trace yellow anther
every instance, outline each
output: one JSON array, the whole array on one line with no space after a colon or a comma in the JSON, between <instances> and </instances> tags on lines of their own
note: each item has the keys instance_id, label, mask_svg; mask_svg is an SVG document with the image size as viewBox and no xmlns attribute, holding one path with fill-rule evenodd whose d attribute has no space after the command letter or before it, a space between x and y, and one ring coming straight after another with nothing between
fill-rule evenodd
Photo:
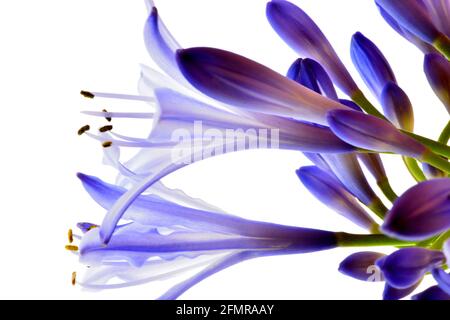
<instances>
[{"instance_id":1,"label":"yellow anther","mask_svg":"<svg viewBox=\"0 0 450 320\"><path fill-rule=\"evenodd\" d=\"M76 272L72 272L71 282L73 286L74 285L76 284L76 274L77 276Z\"/></svg>"},{"instance_id":2,"label":"yellow anther","mask_svg":"<svg viewBox=\"0 0 450 320\"><path fill-rule=\"evenodd\" d=\"M78 246L72 245L66 245L65 248L66 250L73 251L78 251L79 247L78 249Z\"/></svg>"},{"instance_id":3,"label":"yellow anther","mask_svg":"<svg viewBox=\"0 0 450 320\"><path fill-rule=\"evenodd\" d=\"M72 229L69 229L68 234L68 239L69 243L72 243L73 241L73 233Z\"/></svg>"}]
</instances>

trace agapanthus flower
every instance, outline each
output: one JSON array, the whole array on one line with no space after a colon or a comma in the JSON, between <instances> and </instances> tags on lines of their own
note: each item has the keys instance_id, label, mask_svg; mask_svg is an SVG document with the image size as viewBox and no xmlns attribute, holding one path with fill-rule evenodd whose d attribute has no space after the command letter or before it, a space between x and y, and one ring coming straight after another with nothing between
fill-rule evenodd
<instances>
[{"instance_id":1,"label":"agapanthus flower","mask_svg":"<svg viewBox=\"0 0 450 320\"><path fill-rule=\"evenodd\" d=\"M450 275L446 269L450 260L450 146L450 123L444 128L437 141L414 133L413 103L397 81L394 70L376 44L358 32L353 36L351 53L355 66L380 105L375 107L364 95L322 31L306 12L289 1L273 0L266 5L268 21L275 30L299 56L288 70L277 71L236 53L212 47L183 48L164 24L153 2L146 0L149 15L144 28L145 46L160 71L142 65L137 95L82 91L84 97L138 101L148 107L146 112L94 110L82 111L87 115L106 118L107 123L94 133L89 125L82 126L77 132L102 143L105 164L117 170L116 182L108 183L95 176L78 173L84 189L105 212L102 222L82 222L78 224L81 234L70 231L67 249L75 252L82 263L88 266L82 275L73 272L71 282L85 288L97 290L139 285L184 274L185 279L161 295L160 299L174 299L204 279L228 267L253 258L291 254L300 254L343 247L361 248L385 246L395 249L390 254L360 249L343 260L337 269L343 274L366 282L384 281L383 299L401 299L414 292L426 277L433 277L435 285L412 296L417 300L450 299ZM302 166L296 172L306 189L331 210L362 228L364 233L352 234L326 226L321 230L245 219L228 213L200 199L192 198L181 190L166 187L160 180L180 168L213 156L256 148L281 149L304 154L315 166ZM383 17L396 31L421 49L425 55L425 73L433 90L448 110L450 34L448 14L450 5L447 1L431 0L418 1L375 0ZM381 157L383 153L402 155L409 172L419 182L398 196L393 190ZM150 120L148 136L139 137L115 131L114 123L122 118ZM124 159L124 148L132 148L137 151L129 159ZM378 188L373 188L361 162L375 179Z\"/></svg>"}]
</instances>

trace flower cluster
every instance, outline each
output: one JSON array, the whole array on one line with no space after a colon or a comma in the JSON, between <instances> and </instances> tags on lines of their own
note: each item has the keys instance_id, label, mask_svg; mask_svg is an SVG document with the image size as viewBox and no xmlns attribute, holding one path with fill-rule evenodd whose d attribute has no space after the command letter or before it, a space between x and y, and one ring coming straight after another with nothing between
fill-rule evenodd
<instances>
[{"instance_id":1,"label":"flower cluster","mask_svg":"<svg viewBox=\"0 0 450 320\"><path fill-rule=\"evenodd\" d=\"M267 256L304 253L341 247L389 246L397 249L390 255L369 251L356 252L340 263L339 272L361 281L385 281L384 299L400 299L412 293L426 276L433 276L437 285L414 295L413 300L450 299L450 275L445 271L450 260L450 149L447 144L450 137L450 121L436 141L414 133L414 116L412 103L397 81L393 70L378 47L358 31L351 40L351 58L360 75L382 109L378 110L364 95L321 30L303 10L288 1L272 0L267 5L267 17L272 27L301 58L294 61L285 76L236 53L208 47L182 48L167 29L152 1L147 0L148 16L144 32L146 46L151 57L163 72L142 65L138 95L81 91L86 98L128 99L148 103L153 111L148 113L89 111L83 113L111 120L119 118L152 119L152 129L148 137L135 137L117 133L111 124L102 127L95 135L87 124L77 132L102 142L105 163L118 170L115 184L109 184L96 177L80 173L78 177L86 191L107 212L101 224L78 223L81 234L69 233L69 248L79 256L80 262L89 266L81 277L73 273L72 282L88 289L121 288L163 279L196 270L193 274L162 295L161 299L173 299L210 275L244 260ZM302 152L314 164L296 170L300 181L319 200L366 231L360 234L312 229L247 220L225 212L199 199L192 198L180 190L170 189L161 182L162 178L195 161L225 153L252 148L277 148ZM381 15L392 28L424 52L424 71L431 87L450 114L450 3L445 0L375 0ZM384 153L400 155L417 184L399 196L392 189L380 155ZM389 203L381 199L364 174L361 164L366 167ZM125 162L121 157L122 148L133 148L138 151ZM347 96L340 99L335 86Z\"/></svg>"}]
</instances>

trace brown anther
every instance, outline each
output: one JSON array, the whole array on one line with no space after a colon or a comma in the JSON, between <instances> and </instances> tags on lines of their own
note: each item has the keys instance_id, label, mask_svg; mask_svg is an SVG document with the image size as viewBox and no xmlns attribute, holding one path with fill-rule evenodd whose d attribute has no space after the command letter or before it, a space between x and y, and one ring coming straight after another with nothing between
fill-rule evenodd
<instances>
[{"instance_id":1,"label":"brown anther","mask_svg":"<svg viewBox=\"0 0 450 320\"><path fill-rule=\"evenodd\" d=\"M73 241L73 233L72 229L69 229L68 232L68 239L69 243L72 243Z\"/></svg>"},{"instance_id":2,"label":"brown anther","mask_svg":"<svg viewBox=\"0 0 450 320\"><path fill-rule=\"evenodd\" d=\"M112 118L111 117L107 117L106 115L105 119L109 122L113 121L112 120ZM107 113L109 112L105 109L103 109L102 112Z\"/></svg>"},{"instance_id":3,"label":"brown anther","mask_svg":"<svg viewBox=\"0 0 450 320\"><path fill-rule=\"evenodd\" d=\"M82 127L78 130L78 135L81 135L90 130L90 126L88 125L86 125Z\"/></svg>"},{"instance_id":4,"label":"brown anther","mask_svg":"<svg viewBox=\"0 0 450 320\"><path fill-rule=\"evenodd\" d=\"M66 250L73 251L78 251L79 247L78 249L78 246L72 245L66 245L65 248Z\"/></svg>"},{"instance_id":5,"label":"brown anther","mask_svg":"<svg viewBox=\"0 0 450 320\"><path fill-rule=\"evenodd\" d=\"M76 283L76 274L77 276L76 272L72 272L71 281L72 285L74 286Z\"/></svg>"},{"instance_id":6,"label":"brown anther","mask_svg":"<svg viewBox=\"0 0 450 320\"><path fill-rule=\"evenodd\" d=\"M80 91L80 93L83 97L91 99L92 99L96 96L94 94L88 91L82 91L84 90Z\"/></svg>"},{"instance_id":7,"label":"brown anther","mask_svg":"<svg viewBox=\"0 0 450 320\"><path fill-rule=\"evenodd\" d=\"M109 131L113 129L113 126L111 125L106 125L104 126L99 128L99 132L103 132L101 133Z\"/></svg>"},{"instance_id":8,"label":"brown anther","mask_svg":"<svg viewBox=\"0 0 450 320\"><path fill-rule=\"evenodd\" d=\"M112 142L110 141L106 141L102 143L102 146L105 148L111 147L112 146Z\"/></svg>"}]
</instances>

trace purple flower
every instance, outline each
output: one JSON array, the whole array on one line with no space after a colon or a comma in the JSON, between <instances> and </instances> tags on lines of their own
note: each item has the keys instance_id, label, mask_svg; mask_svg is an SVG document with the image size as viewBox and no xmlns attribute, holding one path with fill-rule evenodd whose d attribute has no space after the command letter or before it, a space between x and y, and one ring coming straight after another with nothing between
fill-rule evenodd
<instances>
[{"instance_id":1,"label":"purple flower","mask_svg":"<svg viewBox=\"0 0 450 320\"><path fill-rule=\"evenodd\" d=\"M304 185L317 199L341 215L363 228L369 230L373 230L377 228L377 224L358 203L354 197L343 187L337 179L330 174L314 166L301 167L296 173Z\"/></svg>"},{"instance_id":2,"label":"purple flower","mask_svg":"<svg viewBox=\"0 0 450 320\"><path fill-rule=\"evenodd\" d=\"M432 45L427 43L414 34L403 27L387 12L382 7L377 4L378 10L379 8L380 13L387 23L398 33L407 40L412 43L421 50L424 54L435 52L437 52Z\"/></svg>"},{"instance_id":3,"label":"purple flower","mask_svg":"<svg viewBox=\"0 0 450 320\"><path fill-rule=\"evenodd\" d=\"M338 110L334 110L329 113L327 117L331 130L341 139L355 146L379 152L389 152L398 153L409 157L420 158L426 153L427 148L413 139L397 130L394 126L387 121L377 118L377 117L354 111Z\"/></svg>"},{"instance_id":4,"label":"purple flower","mask_svg":"<svg viewBox=\"0 0 450 320\"><path fill-rule=\"evenodd\" d=\"M340 263L339 267L339 271L344 274L353 278L364 281L373 282L384 281L384 277L379 268L375 264L377 260L385 256L386 255L378 252L365 251L363 252L359 252L352 254L346 258Z\"/></svg>"},{"instance_id":5,"label":"purple flower","mask_svg":"<svg viewBox=\"0 0 450 320\"><path fill-rule=\"evenodd\" d=\"M392 209L390 210L382 227L383 232L400 239L417 240L424 240L430 237L438 234L450 228L450 178L444 178L440 179L435 179L419 183L408 190L394 202Z\"/></svg>"},{"instance_id":6,"label":"purple flower","mask_svg":"<svg viewBox=\"0 0 450 320\"><path fill-rule=\"evenodd\" d=\"M375 0L377 4L381 7L404 28L417 36L424 41L430 44L434 44L439 39L443 36L442 32L435 26L426 9L422 2L423 1L411 0Z\"/></svg>"},{"instance_id":7,"label":"purple flower","mask_svg":"<svg viewBox=\"0 0 450 320\"><path fill-rule=\"evenodd\" d=\"M424 63L424 70L427 77L429 83L431 87L437 96L442 102L447 109L450 114L450 62L439 54L429 54L425 56Z\"/></svg>"},{"instance_id":8,"label":"purple flower","mask_svg":"<svg viewBox=\"0 0 450 320\"><path fill-rule=\"evenodd\" d=\"M380 96L380 101L386 116L393 124L399 128L412 132L414 129L414 115L412 106L411 102L406 94L397 84L393 82L389 82L383 89Z\"/></svg>"},{"instance_id":9,"label":"purple flower","mask_svg":"<svg viewBox=\"0 0 450 320\"><path fill-rule=\"evenodd\" d=\"M350 153L350 154L341 155L335 154L323 154L322 157L327 163L331 171L346 188L350 192L364 204L368 207L375 210L379 216L383 216L387 210L381 201L372 189L367 180L358 162L356 155Z\"/></svg>"},{"instance_id":10,"label":"purple flower","mask_svg":"<svg viewBox=\"0 0 450 320\"><path fill-rule=\"evenodd\" d=\"M206 211L182 206L159 197L150 194L138 196L123 218L128 221L116 228L108 244L104 245L100 235L100 228L88 228L83 224L83 231L89 229L83 236L79 247L80 261L90 266L84 279L79 282L84 287L95 289L102 289L129 286L165 278L201 266L205 267L202 271L170 290L163 298L172 299L177 297L196 283L226 267L247 259L270 255L300 253L330 249L337 245L336 235L332 232L285 226L262 222L251 221L227 214ZM120 187L106 183L95 177L79 174L85 188L94 200L104 208L109 209L126 190ZM108 281L116 276L123 282L113 284Z\"/></svg>"},{"instance_id":11,"label":"purple flower","mask_svg":"<svg viewBox=\"0 0 450 320\"><path fill-rule=\"evenodd\" d=\"M260 64L244 57L227 51L211 48L191 48L184 50L178 50L177 55L178 65L186 79L196 88L207 95L220 101L251 111L294 118L322 124L326 123L325 117L327 112L334 109L346 109L348 108L335 101L328 99L313 91L283 76Z\"/></svg>"},{"instance_id":12,"label":"purple flower","mask_svg":"<svg viewBox=\"0 0 450 320\"><path fill-rule=\"evenodd\" d=\"M415 284L409 287L401 289L400 288L396 288L392 286L388 283L386 283L382 294L383 300L399 300L407 296L413 292L420 285L420 281Z\"/></svg>"},{"instance_id":13,"label":"purple flower","mask_svg":"<svg viewBox=\"0 0 450 320\"><path fill-rule=\"evenodd\" d=\"M353 35L351 43L351 54L352 60L362 78L366 84L371 90L374 95L379 98L383 89L387 83L391 82L396 83L396 78L388 62L382 53L374 43L367 38L362 33L358 32Z\"/></svg>"},{"instance_id":14,"label":"purple flower","mask_svg":"<svg viewBox=\"0 0 450 320\"><path fill-rule=\"evenodd\" d=\"M307 58L305 59L298 59L292 64L287 73L287 77L314 91L327 97L333 100L339 101L336 91L333 85L332 81L323 67L317 62L311 59Z\"/></svg>"},{"instance_id":15,"label":"purple flower","mask_svg":"<svg viewBox=\"0 0 450 320\"><path fill-rule=\"evenodd\" d=\"M436 285L437 286L432 286L422 292L419 293L411 297L412 300L420 300L424 301L433 300L450 300L450 294L448 294L438 286Z\"/></svg>"},{"instance_id":16,"label":"purple flower","mask_svg":"<svg viewBox=\"0 0 450 320\"><path fill-rule=\"evenodd\" d=\"M445 259L442 251L423 249L425 248L404 248L398 250L386 257L379 259L376 263L382 272L387 282L392 286L399 289L405 289L410 287L419 282L426 273L442 265Z\"/></svg>"},{"instance_id":17,"label":"purple flower","mask_svg":"<svg viewBox=\"0 0 450 320\"><path fill-rule=\"evenodd\" d=\"M345 93L350 96L354 95L359 90L353 79L320 29L308 15L298 7L288 1L276 0L272 0L267 4L266 13L269 21L273 28L288 45L303 57L315 59L318 62L329 72L334 83Z\"/></svg>"}]
</instances>

